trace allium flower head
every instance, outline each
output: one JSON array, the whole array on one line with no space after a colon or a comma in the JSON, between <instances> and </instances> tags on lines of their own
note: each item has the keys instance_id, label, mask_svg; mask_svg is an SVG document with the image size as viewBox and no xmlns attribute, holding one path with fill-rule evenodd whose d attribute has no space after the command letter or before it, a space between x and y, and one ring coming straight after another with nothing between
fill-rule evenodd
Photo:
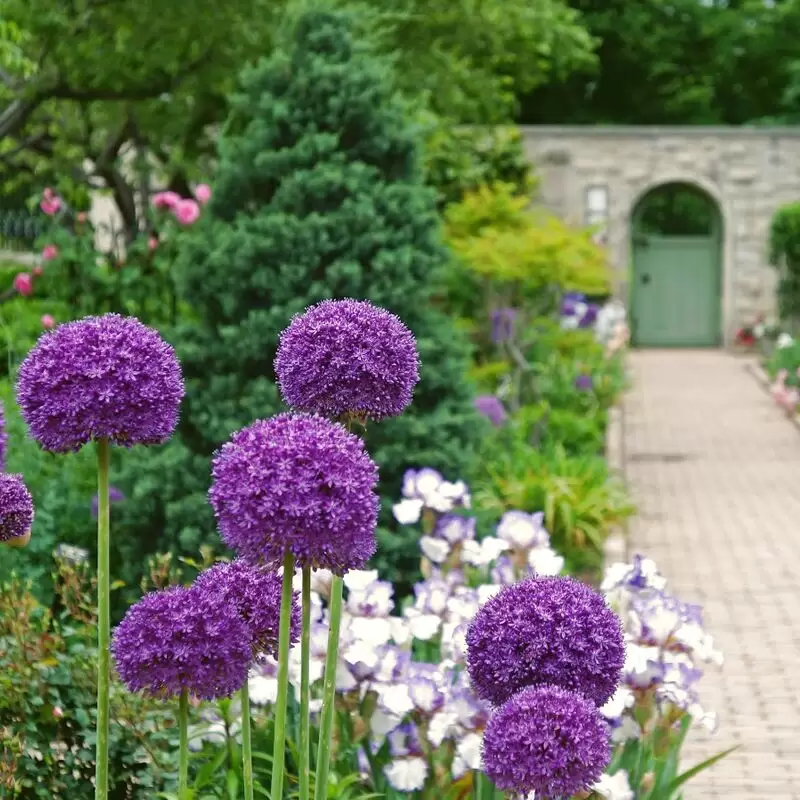
<instances>
[{"instance_id":1,"label":"allium flower head","mask_svg":"<svg viewBox=\"0 0 800 800\"><path fill-rule=\"evenodd\" d=\"M146 692L158 696L178 696L184 689L197 698L210 700L231 695L244 685L252 659L251 633L235 606L212 594L192 588L172 587L146 595L129 609L113 635L112 651L120 677L129 690Z\"/></svg>"},{"instance_id":2,"label":"allium flower head","mask_svg":"<svg viewBox=\"0 0 800 800\"><path fill-rule=\"evenodd\" d=\"M236 433L216 454L213 462L210 498L223 540L243 558L271 567L280 565L287 550L293 552L298 567L323 568L340 575L349 570L362 568L375 551L378 499L374 492L379 472L360 438L350 433L341 425L317 416L282 414L265 421L258 421Z\"/></svg>"},{"instance_id":3,"label":"allium flower head","mask_svg":"<svg viewBox=\"0 0 800 800\"><path fill-rule=\"evenodd\" d=\"M239 560L228 563L217 564L199 575L194 585L197 590L218 597L227 604L235 608L251 633L251 642L255 652L277 657L280 617L282 578L277 574ZM293 643L299 640L300 626L300 610L295 592L292 605L291 624L291 639Z\"/></svg>"},{"instance_id":4,"label":"allium flower head","mask_svg":"<svg viewBox=\"0 0 800 800\"><path fill-rule=\"evenodd\" d=\"M414 336L398 317L365 301L348 299L323 301L295 317L282 334L275 362L275 368L284 400L295 409L335 417L349 413L376 420L401 414L411 401L414 387L419 379L419 361Z\"/></svg>"},{"instance_id":5,"label":"allium flower head","mask_svg":"<svg viewBox=\"0 0 800 800\"><path fill-rule=\"evenodd\" d=\"M486 728L483 743L483 769L498 789L524 796L534 791L538 800L570 797L589 788L600 778L611 757L609 729L592 703L579 695L554 686L528 687L516 694L493 714Z\"/></svg>"},{"instance_id":6,"label":"allium flower head","mask_svg":"<svg viewBox=\"0 0 800 800\"><path fill-rule=\"evenodd\" d=\"M106 438L117 445L158 444L167 440L175 429L184 388L180 366L173 349L153 330L134 318L108 314L100 317L88 317L44 333L21 365L16 388L17 399L32 436L44 449L56 452L75 451L92 440Z\"/></svg>"},{"instance_id":7,"label":"allium flower head","mask_svg":"<svg viewBox=\"0 0 800 800\"><path fill-rule=\"evenodd\" d=\"M21 475L2 473L0 477L0 542L4 542L21 537L25 537L30 531L34 517L34 507L32 498L22 479Z\"/></svg>"},{"instance_id":8,"label":"allium flower head","mask_svg":"<svg viewBox=\"0 0 800 800\"><path fill-rule=\"evenodd\" d=\"M516 692L528 686L553 685L581 693L599 706L604 704L613 694L619 683L625 655L622 627L619 618L607 605L603 597L585 584L568 577L534 577L506 587L482 606L472 621L467 636L469 673L473 687L480 697L498 706Z\"/></svg>"}]
</instances>

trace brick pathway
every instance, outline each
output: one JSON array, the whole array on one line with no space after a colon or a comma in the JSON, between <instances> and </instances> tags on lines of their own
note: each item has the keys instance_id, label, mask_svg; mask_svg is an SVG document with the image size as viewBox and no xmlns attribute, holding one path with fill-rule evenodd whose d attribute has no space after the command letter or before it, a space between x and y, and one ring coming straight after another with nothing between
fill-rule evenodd
<instances>
[{"instance_id":1,"label":"brick pathway","mask_svg":"<svg viewBox=\"0 0 800 800\"><path fill-rule=\"evenodd\" d=\"M800 800L800 479L800 434L778 411L768 396L737 357L710 351L639 351L630 356L633 384L625 405L625 434L628 481L640 512L630 529L632 550L651 555L682 599L704 605L707 626L726 656L720 671L711 666L700 686L705 707L718 711L721 726L714 737L700 729L691 734L684 768L736 743L740 749L689 784L684 800Z\"/></svg>"}]
</instances>

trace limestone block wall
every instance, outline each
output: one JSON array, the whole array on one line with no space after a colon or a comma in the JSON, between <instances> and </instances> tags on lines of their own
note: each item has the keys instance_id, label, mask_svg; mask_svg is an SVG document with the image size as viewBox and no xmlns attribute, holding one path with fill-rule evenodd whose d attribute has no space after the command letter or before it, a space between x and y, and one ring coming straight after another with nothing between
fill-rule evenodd
<instances>
[{"instance_id":1,"label":"limestone block wall","mask_svg":"<svg viewBox=\"0 0 800 800\"><path fill-rule=\"evenodd\" d=\"M617 275L617 294L626 301L630 265L630 219L637 202L649 190L664 183L683 182L694 184L707 192L719 205L724 227L723 260L723 336L730 343L738 326L752 322L757 314L774 314L776 271L767 262L768 233L772 215L781 205L800 199L800 128L690 127L651 127L529 126L523 128L524 147L541 180L539 201L574 224L586 224L587 190L593 186L606 186L608 194L607 242Z\"/></svg>"}]
</instances>

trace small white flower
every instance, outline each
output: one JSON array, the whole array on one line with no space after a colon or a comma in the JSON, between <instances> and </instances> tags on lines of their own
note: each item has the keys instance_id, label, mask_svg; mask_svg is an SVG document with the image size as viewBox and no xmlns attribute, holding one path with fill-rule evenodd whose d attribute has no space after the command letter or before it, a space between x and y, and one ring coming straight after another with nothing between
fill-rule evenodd
<instances>
[{"instance_id":1,"label":"small white flower","mask_svg":"<svg viewBox=\"0 0 800 800\"><path fill-rule=\"evenodd\" d=\"M437 471L430 468L423 468L417 472L415 483L415 494L411 496L416 496L425 501L426 505L429 505L428 500L439 493L440 487L444 481L442 475Z\"/></svg>"},{"instance_id":2,"label":"small white flower","mask_svg":"<svg viewBox=\"0 0 800 800\"><path fill-rule=\"evenodd\" d=\"M450 545L446 540L432 537L433 536L423 536L420 540L420 547L423 553L429 560L435 564L440 564L445 561L450 552Z\"/></svg>"},{"instance_id":3,"label":"small white flower","mask_svg":"<svg viewBox=\"0 0 800 800\"><path fill-rule=\"evenodd\" d=\"M392 788L400 792L412 792L422 790L428 775L428 766L426 761L420 757L406 758L396 759L384 767L384 774Z\"/></svg>"},{"instance_id":4,"label":"small white flower","mask_svg":"<svg viewBox=\"0 0 800 800\"><path fill-rule=\"evenodd\" d=\"M460 756L470 770L479 770L481 767L481 749L483 737L479 734L474 732L470 732L457 744L456 751L457 755Z\"/></svg>"},{"instance_id":5,"label":"small white flower","mask_svg":"<svg viewBox=\"0 0 800 800\"><path fill-rule=\"evenodd\" d=\"M452 711L446 710L442 710L433 715L429 723L427 731L427 738L434 747L440 747L443 741L447 738L452 735L456 727L458 720L457 714Z\"/></svg>"},{"instance_id":6,"label":"small white flower","mask_svg":"<svg viewBox=\"0 0 800 800\"><path fill-rule=\"evenodd\" d=\"M641 729L635 720L630 715L624 715L621 719L620 723L616 727L612 728L611 735L612 742L616 744L640 738L641 734Z\"/></svg>"},{"instance_id":7,"label":"small white flower","mask_svg":"<svg viewBox=\"0 0 800 800\"><path fill-rule=\"evenodd\" d=\"M311 571L311 591L327 597L330 593L330 589L333 576L329 570L325 569L316 569Z\"/></svg>"},{"instance_id":8,"label":"small white flower","mask_svg":"<svg viewBox=\"0 0 800 800\"><path fill-rule=\"evenodd\" d=\"M503 586L499 584L483 584L478 587L478 598L479 606L483 605L500 592L503 588Z\"/></svg>"},{"instance_id":9,"label":"small white flower","mask_svg":"<svg viewBox=\"0 0 800 800\"><path fill-rule=\"evenodd\" d=\"M607 774L602 775L599 781L592 786L593 791L600 795L605 800L634 800L635 796L629 784L627 773L624 771L619 771L612 776Z\"/></svg>"},{"instance_id":10,"label":"small white flower","mask_svg":"<svg viewBox=\"0 0 800 800\"><path fill-rule=\"evenodd\" d=\"M543 513L528 514L520 511L509 511L503 515L497 527L497 536L515 549L526 550L534 546L544 546L549 544L549 535L543 526Z\"/></svg>"},{"instance_id":11,"label":"small white flower","mask_svg":"<svg viewBox=\"0 0 800 800\"><path fill-rule=\"evenodd\" d=\"M488 537L479 542L472 540L465 541L462 546L462 560L466 563L478 567L486 566L496 559L503 552L508 549L508 543L500 539L493 537Z\"/></svg>"},{"instance_id":12,"label":"small white flower","mask_svg":"<svg viewBox=\"0 0 800 800\"><path fill-rule=\"evenodd\" d=\"M438 491L441 496L450 500L456 503L460 503L466 507L470 507L470 496L468 487L464 481L460 480L455 482L444 481L440 486Z\"/></svg>"},{"instance_id":13,"label":"small white flower","mask_svg":"<svg viewBox=\"0 0 800 800\"><path fill-rule=\"evenodd\" d=\"M370 718L370 729L373 734L380 737L389 733L402 723L402 716L398 716L390 713L379 707L377 707Z\"/></svg>"},{"instance_id":14,"label":"small white flower","mask_svg":"<svg viewBox=\"0 0 800 800\"><path fill-rule=\"evenodd\" d=\"M543 576L553 576L558 575L562 572L565 563L564 558L549 547L544 548L537 548L530 550L528 557L528 563L531 569L537 574Z\"/></svg>"},{"instance_id":15,"label":"small white flower","mask_svg":"<svg viewBox=\"0 0 800 800\"><path fill-rule=\"evenodd\" d=\"M776 341L776 347L779 349L783 349L789 347L793 344L793 337L788 333L784 332L779 335Z\"/></svg>"},{"instance_id":16,"label":"small white flower","mask_svg":"<svg viewBox=\"0 0 800 800\"><path fill-rule=\"evenodd\" d=\"M349 621L349 630L351 635L357 640L361 640L367 646L374 648L389 642L392 636L392 628L390 620L384 617L352 617Z\"/></svg>"},{"instance_id":17,"label":"small white flower","mask_svg":"<svg viewBox=\"0 0 800 800\"><path fill-rule=\"evenodd\" d=\"M410 626L406 619L399 617L390 617L389 620L391 628L391 638L396 644L401 646L408 642L411 636Z\"/></svg>"},{"instance_id":18,"label":"small white flower","mask_svg":"<svg viewBox=\"0 0 800 800\"><path fill-rule=\"evenodd\" d=\"M411 712L414 708L414 703L411 697L408 685L403 683L396 683L379 686L378 691L379 706L385 711L392 715L402 717Z\"/></svg>"},{"instance_id":19,"label":"small white flower","mask_svg":"<svg viewBox=\"0 0 800 800\"><path fill-rule=\"evenodd\" d=\"M419 521L424 505L423 501L419 499L405 499L393 505L393 514L397 522L402 525L410 525L415 524Z\"/></svg>"},{"instance_id":20,"label":"small white flower","mask_svg":"<svg viewBox=\"0 0 800 800\"><path fill-rule=\"evenodd\" d=\"M452 510L455 506L454 500L438 492L429 494L425 499L425 505L438 513L443 514Z\"/></svg>"},{"instance_id":21,"label":"small white flower","mask_svg":"<svg viewBox=\"0 0 800 800\"><path fill-rule=\"evenodd\" d=\"M251 675L248 681L249 698L253 704L258 705L273 704L277 699L277 693L278 685L277 678L260 675Z\"/></svg>"},{"instance_id":22,"label":"small white flower","mask_svg":"<svg viewBox=\"0 0 800 800\"><path fill-rule=\"evenodd\" d=\"M351 591L364 591L378 580L378 570L351 570L344 575L343 580L344 586Z\"/></svg>"},{"instance_id":23,"label":"small white flower","mask_svg":"<svg viewBox=\"0 0 800 800\"><path fill-rule=\"evenodd\" d=\"M412 637L423 641L427 641L431 639L438 633L441 623L441 618L433 614L421 614L414 609L406 609L406 615L408 620L410 632Z\"/></svg>"},{"instance_id":24,"label":"small white flower","mask_svg":"<svg viewBox=\"0 0 800 800\"><path fill-rule=\"evenodd\" d=\"M600 709L600 713L607 719L612 720L620 718L626 710L634 704L635 700L634 696L630 689L624 686L620 686L613 695Z\"/></svg>"}]
</instances>

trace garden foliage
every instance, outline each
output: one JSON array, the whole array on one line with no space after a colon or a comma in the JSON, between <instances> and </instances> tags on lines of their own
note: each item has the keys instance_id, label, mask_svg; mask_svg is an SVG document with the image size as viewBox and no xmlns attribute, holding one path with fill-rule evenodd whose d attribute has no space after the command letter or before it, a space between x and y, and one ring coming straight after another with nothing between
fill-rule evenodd
<instances>
[{"instance_id":1,"label":"garden foliage","mask_svg":"<svg viewBox=\"0 0 800 800\"><path fill-rule=\"evenodd\" d=\"M389 75L383 63L353 41L346 16L322 11L304 16L285 50L245 72L221 145L213 196L199 224L180 249L175 269L182 298L192 307L193 317L179 326L172 337L184 367L188 391L178 441L133 467L122 481L134 502L126 505L130 563L141 562L142 552L166 546L189 553L214 534L214 526L206 500L211 454L235 430L253 419L266 417L282 408L272 369L280 331L307 305L332 297L365 298L399 315L417 337L423 372L409 415L366 430L367 445L381 468L381 492L386 497L397 492L404 468L426 462L449 472L466 472L482 426L472 409L471 388L465 377L469 347L446 316L429 303L433 286L448 257L440 240L434 192L423 185L416 131L407 125L404 106L392 97ZM416 571L413 543L397 533L383 532L379 564L395 577Z\"/></svg>"},{"instance_id":2,"label":"garden foliage","mask_svg":"<svg viewBox=\"0 0 800 800\"><path fill-rule=\"evenodd\" d=\"M770 234L770 262L779 270L778 301L780 316L788 328L794 333L799 332L800 320L800 203L793 203L782 207L777 211L772 220Z\"/></svg>"}]
</instances>

